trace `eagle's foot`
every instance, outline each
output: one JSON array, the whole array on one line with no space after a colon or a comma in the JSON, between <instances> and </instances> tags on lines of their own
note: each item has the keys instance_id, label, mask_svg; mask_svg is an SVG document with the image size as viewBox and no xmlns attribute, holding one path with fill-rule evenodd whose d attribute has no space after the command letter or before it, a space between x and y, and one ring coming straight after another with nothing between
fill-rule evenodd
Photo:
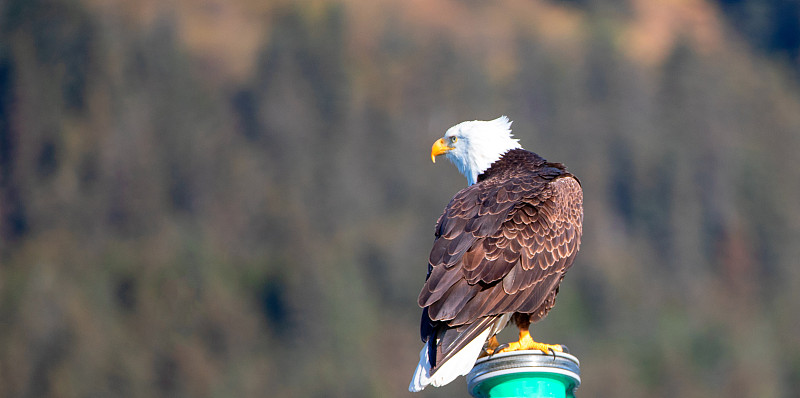
<instances>
[{"instance_id":1,"label":"eagle's foot","mask_svg":"<svg viewBox=\"0 0 800 398\"><path fill-rule=\"evenodd\" d=\"M534 341L527 330L521 331L519 341L509 343L495 352L509 352L521 350L539 350L543 352L547 355L554 354L554 352L564 352L564 348L560 345L556 344L547 344Z\"/></svg>"},{"instance_id":2,"label":"eagle's foot","mask_svg":"<svg viewBox=\"0 0 800 398\"><path fill-rule=\"evenodd\" d=\"M483 350L479 356L479 358L480 358L494 354L500 345L498 341L497 340L496 336L492 336L487 342Z\"/></svg>"}]
</instances>

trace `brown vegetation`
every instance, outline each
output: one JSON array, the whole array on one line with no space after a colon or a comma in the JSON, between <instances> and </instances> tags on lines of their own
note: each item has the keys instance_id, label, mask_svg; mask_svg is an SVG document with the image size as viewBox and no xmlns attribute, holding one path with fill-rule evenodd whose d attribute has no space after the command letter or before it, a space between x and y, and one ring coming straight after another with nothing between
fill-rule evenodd
<instances>
[{"instance_id":1,"label":"brown vegetation","mask_svg":"<svg viewBox=\"0 0 800 398\"><path fill-rule=\"evenodd\" d=\"M465 181L452 166L430 164L429 144L457 121L509 116L524 147L565 165L584 183L586 218L582 251L564 283L554 311L532 331L540 340L567 344L582 361L582 395L595 397L792 396L800 392L800 169L792 163L800 152L800 93L790 68L747 45L752 29L739 36L723 21L740 10L702 1L628 2L613 7L592 1L315 1L305 2L219 1L11 0L0 3L0 397L162 396L403 396L420 347L416 302L437 215ZM467 396L462 382L425 391L420 396Z\"/></svg>"}]
</instances>

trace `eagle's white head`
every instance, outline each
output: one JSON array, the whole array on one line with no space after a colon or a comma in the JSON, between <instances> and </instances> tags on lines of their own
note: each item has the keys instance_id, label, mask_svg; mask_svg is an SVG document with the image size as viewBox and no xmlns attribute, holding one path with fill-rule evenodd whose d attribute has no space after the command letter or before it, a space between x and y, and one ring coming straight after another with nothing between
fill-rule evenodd
<instances>
[{"instance_id":1,"label":"eagle's white head","mask_svg":"<svg viewBox=\"0 0 800 398\"><path fill-rule=\"evenodd\" d=\"M509 150L521 147L517 139L512 137L511 122L505 115L490 121L466 121L449 128L443 138L438 139L433 145L431 155L434 164L436 156L445 155L466 177L469 185L476 183L478 176L486 170Z\"/></svg>"}]
</instances>

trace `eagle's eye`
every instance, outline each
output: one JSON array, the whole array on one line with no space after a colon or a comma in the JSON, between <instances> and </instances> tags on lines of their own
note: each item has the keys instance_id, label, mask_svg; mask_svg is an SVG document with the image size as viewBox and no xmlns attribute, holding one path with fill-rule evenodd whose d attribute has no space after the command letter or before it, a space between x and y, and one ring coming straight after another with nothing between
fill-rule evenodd
<instances>
[{"instance_id":1,"label":"eagle's eye","mask_svg":"<svg viewBox=\"0 0 800 398\"><path fill-rule=\"evenodd\" d=\"M458 141L458 137L454 136L451 136L450 138L450 142L454 144L455 143Z\"/></svg>"}]
</instances>

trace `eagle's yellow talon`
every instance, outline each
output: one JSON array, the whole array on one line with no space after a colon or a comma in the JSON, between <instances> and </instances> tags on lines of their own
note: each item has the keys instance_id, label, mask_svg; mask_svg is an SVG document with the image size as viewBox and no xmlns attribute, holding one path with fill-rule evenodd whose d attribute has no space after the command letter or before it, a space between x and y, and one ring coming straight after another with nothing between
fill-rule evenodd
<instances>
[{"instance_id":1,"label":"eagle's yellow talon","mask_svg":"<svg viewBox=\"0 0 800 398\"><path fill-rule=\"evenodd\" d=\"M486 346L482 352L479 357L480 358L487 356L493 355L497 349L500 345L498 341L497 340L496 336L493 336L487 341Z\"/></svg>"},{"instance_id":2,"label":"eagle's yellow talon","mask_svg":"<svg viewBox=\"0 0 800 398\"><path fill-rule=\"evenodd\" d=\"M522 350L539 350L543 352L547 355L551 355L553 351L560 352L564 352L562 346L557 344L547 344L534 341L530 335L529 331L526 329L521 329L519 335L519 341L510 343L504 348L496 352L508 352Z\"/></svg>"}]
</instances>

